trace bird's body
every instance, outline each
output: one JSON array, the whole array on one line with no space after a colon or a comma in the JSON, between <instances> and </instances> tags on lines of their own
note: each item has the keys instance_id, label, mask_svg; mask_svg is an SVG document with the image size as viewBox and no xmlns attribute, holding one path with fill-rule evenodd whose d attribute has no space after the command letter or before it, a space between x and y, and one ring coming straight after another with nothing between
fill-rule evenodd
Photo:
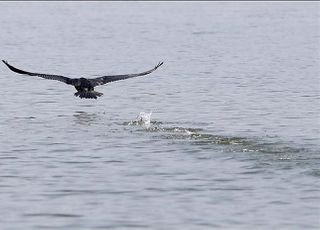
<instances>
[{"instance_id":1,"label":"bird's body","mask_svg":"<svg viewBox=\"0 0 320 230\"><path fill-rule=\"evenodd\" d=\"M94 91L94 87L92 83L88 79L84 78L79 78L81 79L74 79L74 87L75 87L77 91L75 94L75 96L79 96L81 98L92 98L97 99L97 97L99 97L103 95L104 94Z\"/></svg>"},{"instance_id":2,"label":"bird's body","mask_svg":"<svg viewBox=\"0 0 320 230\"><path fill-rule=\"evenodd\" d=\"M162 61L152 69L147 71L135 74L114 75L104 76L92 79L83 78L70 78L58 75L43 74L37 73L28 72L14 67L3 60L4 64L11 70L17 73L32 76L36 76L47 79L60 81L70 85L73 85L77 91L74 95L83 98L96 99L104 94L94 90L94 87L106 84L110 82L141 76L146 75L151 73L164 63Z\"/></svg>"}]
</instances>

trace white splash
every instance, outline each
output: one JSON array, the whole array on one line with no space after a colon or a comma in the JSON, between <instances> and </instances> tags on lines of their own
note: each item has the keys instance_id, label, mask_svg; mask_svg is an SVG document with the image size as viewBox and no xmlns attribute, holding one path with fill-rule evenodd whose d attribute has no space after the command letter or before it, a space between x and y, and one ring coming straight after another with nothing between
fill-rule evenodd
<instances>
[{"instance_id":1,"label":"white splash","mask_svg":"<svg viewBox=\"0 0 320 230\"><path fill-rule=\"evenodd\" d=\"M137 117L136 120L139 125L144 125L148 127L150 126L151 120L152 111L149 112L151 113L141 112L140 113Z\"/></svg>"},{"instance_id":2,"label":"white splash","mask_svg":"<svg viewBox=\"0 0 320 230\"><path fill-rule=\"evenodd\" d=\"M136 119L129 122L128 125L141 125L147 127L145 128L150 128L151 123L151 119L152 111L149 112L151 113L141 112L140 112L138 116L137 115Z\"/></svg>"}]
</instances>

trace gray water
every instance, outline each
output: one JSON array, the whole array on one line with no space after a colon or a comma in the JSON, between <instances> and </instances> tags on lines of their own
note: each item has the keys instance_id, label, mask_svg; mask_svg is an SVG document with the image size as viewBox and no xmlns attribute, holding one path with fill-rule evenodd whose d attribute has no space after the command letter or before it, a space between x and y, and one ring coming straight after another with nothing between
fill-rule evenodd
<instances>
[{"instance_id":1,"label":"gray water","mask_svg":"<svg viewBox=\"0 0 320 230\"><path fill-rule=\"evenodd\" d=\"M22 69L43 73L59 74L71 77L94 77L110 74L134 73L149 69L162 60L165 64L148 76L116 82L96 88L105 95L97 100L84 100L74 97L75 89L62 83L14 73L1 63L0 74L1 95L0 110L0 229L188 229L320 229L320 164L319 80L320 38L319 3L315 2L200 2L28 2L0 2L0 58ZM139 112L151 113L151 119L139 123Z\"/></svg>"}]
</instances>

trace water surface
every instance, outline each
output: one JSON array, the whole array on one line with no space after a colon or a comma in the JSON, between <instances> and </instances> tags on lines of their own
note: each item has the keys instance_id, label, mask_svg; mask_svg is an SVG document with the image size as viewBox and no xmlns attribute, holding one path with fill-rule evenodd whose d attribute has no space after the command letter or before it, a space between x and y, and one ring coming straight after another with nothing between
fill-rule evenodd
<instances>
[{"instance_id":1,"label":"water surface","mask_svg":"<svg viewBox=\"0 0 320 230\"><path fill-rule=\"evenodd\" d=\"M166 63L151 75L114 83L96 88L105 95L97 100L82 100L73 96L75 89L59 82L15 74L2 65L0 72L2 91L0 105L0 229L215 229L316 229L320 228L319 139L319 3L289 2L266 2L262 3L240 2L74 2L1 2L0 6L1 58L16 66L30 71L58 74L74 77L95 77L108 74L134 73L151 68L161 60ZM150 120L146 115L152 111Z\"/></svg>"}]
</instances>

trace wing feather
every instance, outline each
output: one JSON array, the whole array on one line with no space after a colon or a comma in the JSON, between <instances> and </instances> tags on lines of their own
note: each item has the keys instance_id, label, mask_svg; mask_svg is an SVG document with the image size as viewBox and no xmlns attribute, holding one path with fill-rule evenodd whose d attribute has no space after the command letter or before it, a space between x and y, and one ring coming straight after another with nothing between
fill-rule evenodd
<instances>
[{"instance_id":1,"label":"wing feather","mask_svg":"<svg viewBox=\"0 0 320 230\"><path fill-rule=\"evenodd\" d=\"M114 75L112 75L104 76L92 79L90 79L91 85L92 83L94 87L95 86L102 85L107 83L120 80L124 80L130 78L141 76L143 76L151 73L154 71L164 63L162 62L160 62L160 63L153 68L153 69L143 72L135 74Z\"/></svg>"},{"instance_id":2,"label":"wing feather","mask_svg":"<svg viewBox=\"0 0 320 230\"><path fill-rule=\"evenodd\" d=\"M6 61L2 60L5 65L11 70L14 72L21 74L33 76L37 76L42 78L51 80L55 80L66 83L67 84L71 84L74 82L70 78L58 75L43 74L39 73L34 73L25 71L12 66L13 65L8 64Z\"/></svg>"}]
</instances>

